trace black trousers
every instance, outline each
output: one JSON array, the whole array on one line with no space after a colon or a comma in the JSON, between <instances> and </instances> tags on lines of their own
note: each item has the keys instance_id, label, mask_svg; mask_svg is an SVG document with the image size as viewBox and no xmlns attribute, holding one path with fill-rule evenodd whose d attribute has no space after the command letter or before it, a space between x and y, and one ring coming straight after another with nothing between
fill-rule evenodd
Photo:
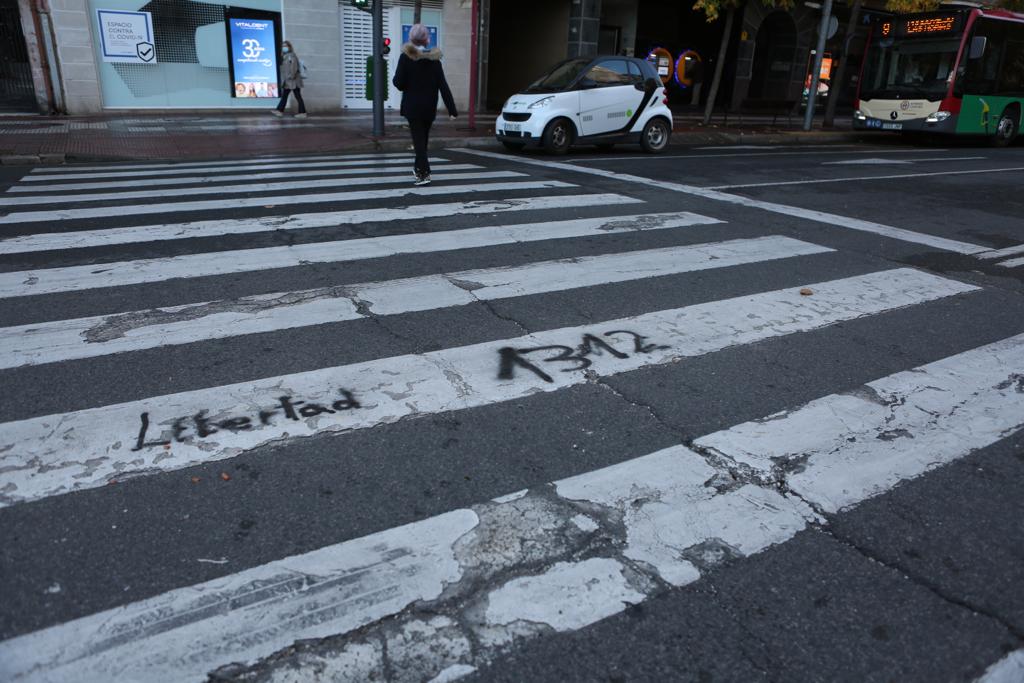
<instances>
[{"instance_id":1,"label":"black trousers","mask_svg":"<svg viewBox=\"0 0 1024 683\"><path fill-rule=\"evenodd\" d=\"M429 175L431 171L428 156L429 134L433 122L429 120L409 119L408 120L415 152L415 165L414 167L416 174L421 176Z\"/></svg>"},{"instance_id":2,"label":"black trousers","mask_svg":"<svg viewBox=\"0 0 1024 683\"><path fill-rule=\"evenodd\" d=\"M282 91L282 95L279 103L277 107L278 111L283 111L287 108L289 94L294 93L298 106L298 113L305 113L306 111L303 99L301 95L301 89L297 88L293 90L285 88Z\"/></svg>"}]
</instances>

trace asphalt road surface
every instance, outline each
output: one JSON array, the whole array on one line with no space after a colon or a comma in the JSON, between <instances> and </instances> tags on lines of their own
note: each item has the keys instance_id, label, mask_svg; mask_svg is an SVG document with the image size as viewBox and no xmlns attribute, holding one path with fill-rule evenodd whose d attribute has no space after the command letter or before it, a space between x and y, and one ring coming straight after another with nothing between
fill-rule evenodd
<instances>
[{"instance_id":1,"label":"asphalt road surface","mask_svg":"<svg viewBox=\"0 0 1024 683\"><path fill-rule=\"evenodd\" d=\"M457 149L436 154L433 185L415 189L406 155L327 155L212 162L104 164L0 170L0 586L0 679L7 681L507 681L1023 681L1024 672L1024 148L916 145L881 137L876 144L672 149L662 156L580 150L564 157Z\"/></svg>"}]
</instances>

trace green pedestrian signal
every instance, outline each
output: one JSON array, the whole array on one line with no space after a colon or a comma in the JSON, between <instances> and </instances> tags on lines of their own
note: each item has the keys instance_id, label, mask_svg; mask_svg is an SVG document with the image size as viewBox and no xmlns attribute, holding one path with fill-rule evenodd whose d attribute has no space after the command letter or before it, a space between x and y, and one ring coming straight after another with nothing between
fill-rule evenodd
<instances>
[{"instance_id":1,"label":"green pedestrian signal","mask_svg":"<svg viewBox=\"0 0 1024 683\"><path fill-rule=\"evenodd\" d=\"M371 0L351 0L352 6L357 9L362 11L369 12L371 11Z\"/></svg>"},{"instance_id":2,"label":"green pedestrian signal","mask_svg":"<svg viewBox=\"0 0 1024 683\"><path fill-rule=\"evenodd\" d=\"M373 95L374 91L374 59L371 55L366 58L366 74L365 99L372 101L374 99ZM384 86L383 91L385 102L389 97L388 79L389 69L388 63L386 60L383 62L384 68Z\"/></svg>"}]
</instances>

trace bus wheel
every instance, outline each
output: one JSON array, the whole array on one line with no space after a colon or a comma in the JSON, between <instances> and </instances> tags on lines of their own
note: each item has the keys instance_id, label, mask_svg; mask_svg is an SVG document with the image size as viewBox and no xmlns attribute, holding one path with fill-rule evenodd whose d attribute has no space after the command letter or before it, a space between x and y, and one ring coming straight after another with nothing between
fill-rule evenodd
<instances>
[{"instance_id":1,"label":"bus wheel","mask_svg":"<svg viewBox=\"0 0 1024 683\"><path fill-rule=\"evenodd\" d=\"M991 140L993 145L997 147L1005 147L1010 145L1017 136L1019 129L1020 111L1014 107L1008 107L1002 114L998 122L996 131Z\"/></svg>"}]
</instances>

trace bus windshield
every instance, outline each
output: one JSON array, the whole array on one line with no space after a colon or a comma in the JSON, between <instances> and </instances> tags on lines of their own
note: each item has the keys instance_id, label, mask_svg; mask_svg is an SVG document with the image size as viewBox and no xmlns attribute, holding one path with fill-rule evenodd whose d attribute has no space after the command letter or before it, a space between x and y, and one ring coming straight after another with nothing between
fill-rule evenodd
<instances>
[{"instance_id":1,"label":"bus windshield","mask_svg":"<svg viewBox=\"0 0 1024 683\"><path fill-rule=\"evenodd\" d=\"M932 101L939 101L946 95L960 45L960 37L945 37L941 38L916 38L883 42L873 41L864 71L860 97L865 100L878 99L926 99Z\"/></svg>"}]
</instances>

